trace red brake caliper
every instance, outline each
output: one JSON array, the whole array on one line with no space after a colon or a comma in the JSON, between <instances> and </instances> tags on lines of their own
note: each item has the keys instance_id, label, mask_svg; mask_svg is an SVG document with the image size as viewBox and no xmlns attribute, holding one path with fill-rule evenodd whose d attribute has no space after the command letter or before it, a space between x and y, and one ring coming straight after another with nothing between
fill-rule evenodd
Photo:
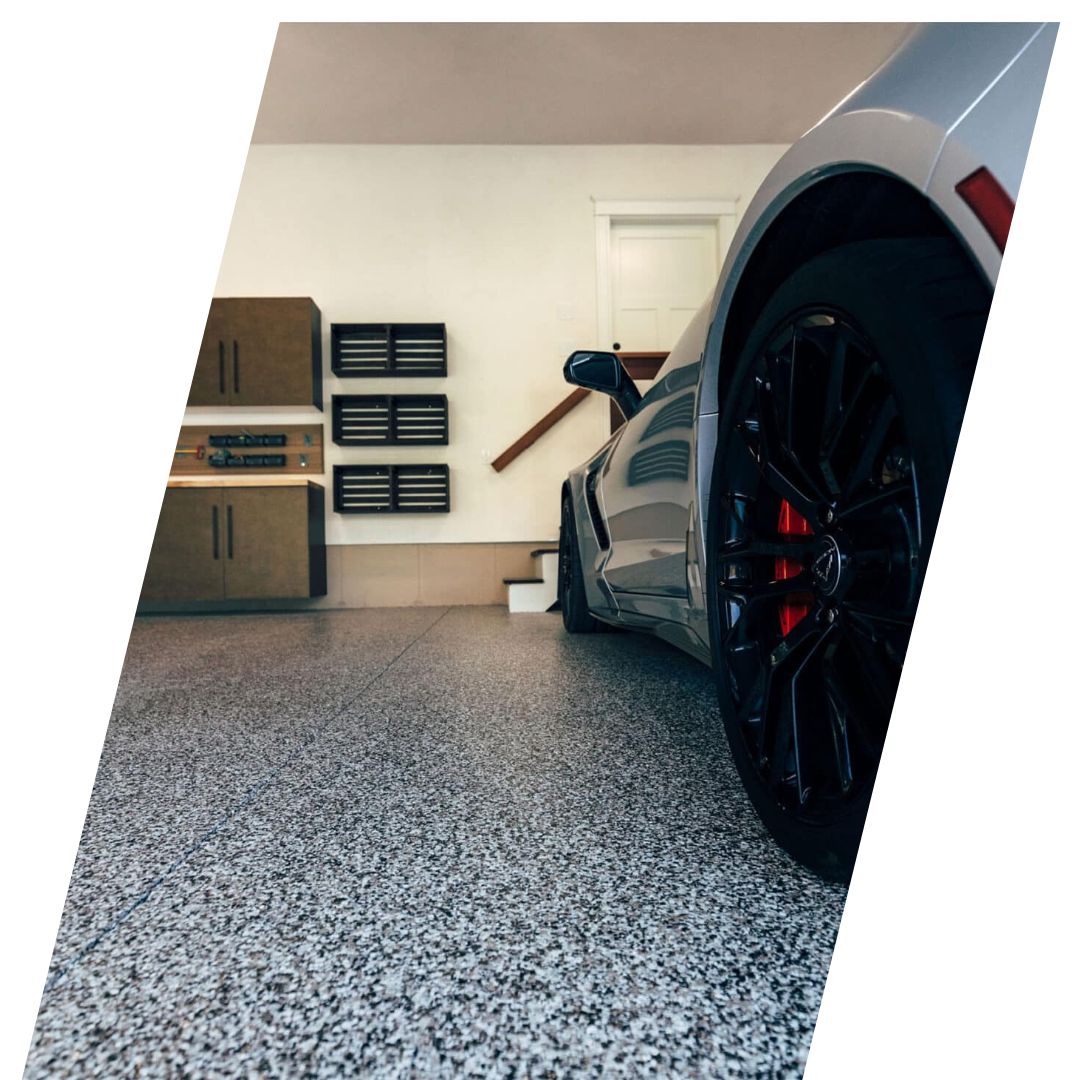
<instances>
[{"instance_id":1,"label":"red brake caliper","mask_svg":"<svg viewBox=\"0 0 1080 1080\"><path fill-rule=\"evenodd\" d=\"M779 608L779 618L782 635L787 636L791 631L810 611L813 605L812 595L808 593L792 593L782 599ZM783 536L810 536L814 533L808 521L793 508L787 501L782 500L778 526L778 533ZM801 561L783 556L776 556L774 562L774 571L776 580L784 580L798 576L803 570Z\"/></svg>"}]
</instances>

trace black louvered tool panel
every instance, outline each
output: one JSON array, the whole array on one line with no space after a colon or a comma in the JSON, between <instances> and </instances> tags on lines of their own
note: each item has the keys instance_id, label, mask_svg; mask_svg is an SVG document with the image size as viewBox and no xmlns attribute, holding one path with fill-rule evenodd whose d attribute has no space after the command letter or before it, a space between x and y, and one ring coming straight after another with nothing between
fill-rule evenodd
<instances>
[{"instance_id":1,"label":"black louvered tool panel","mask_svg":"<svg viewBox=\"0 0 1080 1080\"><path fill-rule=\"evenodd\" d=\"M409 512L444 513L450 511L449 468L445 465L394 466L393 475L393 492L396 512L402 513Z\"/></svg>"},{"instance_id":2,"label":"black louvered tool panel","mask_svg":"<svg viewBox=\"0 0 1080 1080\"><path fill-rule=\"evenodd\" d=\"M449 467L445 465L339 465L334 467L334 510L343 514L378 513L447 513L450 509Z\"/></svg>"},{"instance_id":3,"label":"black louvered tool panel","mask_svg":"<svg viewBox=\"0 0 1080 1080\"><path fill-rule=\"evenodd\" d=\"M392 401L392 415L393 421L392 442L401 445L448 445L449 440L448 421L448 402L445 395L409 395L395 397Z\"/></svg>"},{"instance_id":4,"label":"black louvered tool panel","mask_svg":"<svg viewBox=\"0 0 1080 1080\"><path fill-rule=\"evenodd\" d=\"M387 396L367 395L333 395L332 400L332 437L334 442L340 445L359 446L388 444L391 440L391 398Z\"/></svg>"},{"instance_id":5,"label":"black louvered tool panel","mask_svg":"<svg viewBox=\"0 0 1080 1080\"><path fill-rule=\"evenodd\" d=\"M391 374L392 329L389 325L357 324L333 324L331 328L331 367L334 374L340 377L377 377Z\"/></svg>"},{"instance_id":6,"label":"black louvered tool panel","mask_svg":"<svg viewBox=\"0 0 1080 1080\"><path fill-rule=\"evenodd\" d=\"M334 510L339 513L393 513L391 466L351 465L334 467Z\"/></svg>"},{"instance_id":7,"label":"black louvered tool panel","mask_svg":"<svg viewBox=\"0 0 1080 1080\"><path fill-rule=\"evenodd\" d=\"M447 341L445 324L331 324L331 369L340 378L411 377L445 377L447 373Z\"/></svg>"},{"instance_id":8,"label":"black louvered tool panel","mask_svg":"<svg viewBox=\"0 0 1080 1080\"><path fill-rule=\"evenodd\" d=\"M446 395L335 395L332 400L332 434L334 443L346 446L395 445L448 445L448 405Z\"/></svg>"}]
</instances>

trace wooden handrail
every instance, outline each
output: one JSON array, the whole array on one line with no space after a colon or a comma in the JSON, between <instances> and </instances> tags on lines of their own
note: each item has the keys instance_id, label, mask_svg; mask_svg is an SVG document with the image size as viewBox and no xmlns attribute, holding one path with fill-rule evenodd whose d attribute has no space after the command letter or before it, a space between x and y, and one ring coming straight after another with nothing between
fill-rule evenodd
<instances>
[{"instance_id":1,"label":"wooden handrail","mask_svg":"<svg viewBox=\"0 0 1080 1080\"><path fill-rule=\"evenodd\" d=\"M590 391L579 386L491 463L496 472L500 472L541 437L589 395ZM632 378L653 378L669 353L658 352L621 352L617 354Z\"/></svg>"},{"instance_id":2,"label":"wooden handrail","mask_svg":"<svg viewBox=\"0 0 1080 1080\"><path fill-rule=\"evenodd\" d=\"M518 456L532 445L553 426L589 395L590 391L584 388L578 387L498 457L492 462L492 466L497 472L501 472Z\"/></svg>"}]
</instances>

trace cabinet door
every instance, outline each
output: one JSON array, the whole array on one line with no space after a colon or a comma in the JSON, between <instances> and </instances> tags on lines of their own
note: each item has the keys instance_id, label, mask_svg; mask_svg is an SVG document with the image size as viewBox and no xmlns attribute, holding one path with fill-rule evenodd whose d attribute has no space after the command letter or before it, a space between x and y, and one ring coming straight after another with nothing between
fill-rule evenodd
<instances>
[{"instance_id":1,"label":"cabinet door","mask_svg":"<svg viewBox=\"0 0 1080 1080\"><path fill-rule=\"evenodd\" d=\"M226 312L225 301L212 300L208 318L196 364L187 404L191 406L209 406L229 404L230 398L227 374L226 337Z\"/></svg>"},{"instance_id":2,"label":"cabinet door","mask_svg":"<svg viewBox=\"0 0 1080 1080\"><path fill-rule=\"evenodd\" d=\"M241 487L224 489L225 511L225 597L231 599L307 597L311 595L308 490L306 486L284 487Z\"/></svg>"},{"instance_id":3,"label":"cabinet door","mask_svg":"<svg viewBox=\"0 0 1080 1080\"><path fill-rule=\"evenodd\" d=\"M143 600L221 600L224 596L224 527L222 490L215 488L167 488L165 494L141 594Z\"/></svg>"},{"instance_id":4,"label":"cabinet door","mask_svg":"<svg viewBox=\"0 0 1080 1080\"><path fill-rule=\"evenodd\" d=\"M308 298L253 298L231 300L229 310L229 333L226 342L226 364L231 404L259 406L302 405L313 403L313 327L314 307Z\"/></svg>"}]
</instances>

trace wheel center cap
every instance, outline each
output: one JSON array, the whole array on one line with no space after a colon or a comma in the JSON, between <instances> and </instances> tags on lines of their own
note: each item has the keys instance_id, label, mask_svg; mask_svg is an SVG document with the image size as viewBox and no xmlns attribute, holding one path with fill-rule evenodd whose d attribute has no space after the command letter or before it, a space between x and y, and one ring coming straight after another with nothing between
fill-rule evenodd
<instances>
[{"instance_id":1,"label":"wheel center cap","mask_svg":"<svg viewBox=\"0 0 1080 1080\"><path fill-rule=\"evenodd\" d=\"M841 553L839 545L833 536L826 534L820 538L815 547L810 569L818 588L823 595L830 596L838 589L841 577Z\"/></svg>"}]
</instances>

